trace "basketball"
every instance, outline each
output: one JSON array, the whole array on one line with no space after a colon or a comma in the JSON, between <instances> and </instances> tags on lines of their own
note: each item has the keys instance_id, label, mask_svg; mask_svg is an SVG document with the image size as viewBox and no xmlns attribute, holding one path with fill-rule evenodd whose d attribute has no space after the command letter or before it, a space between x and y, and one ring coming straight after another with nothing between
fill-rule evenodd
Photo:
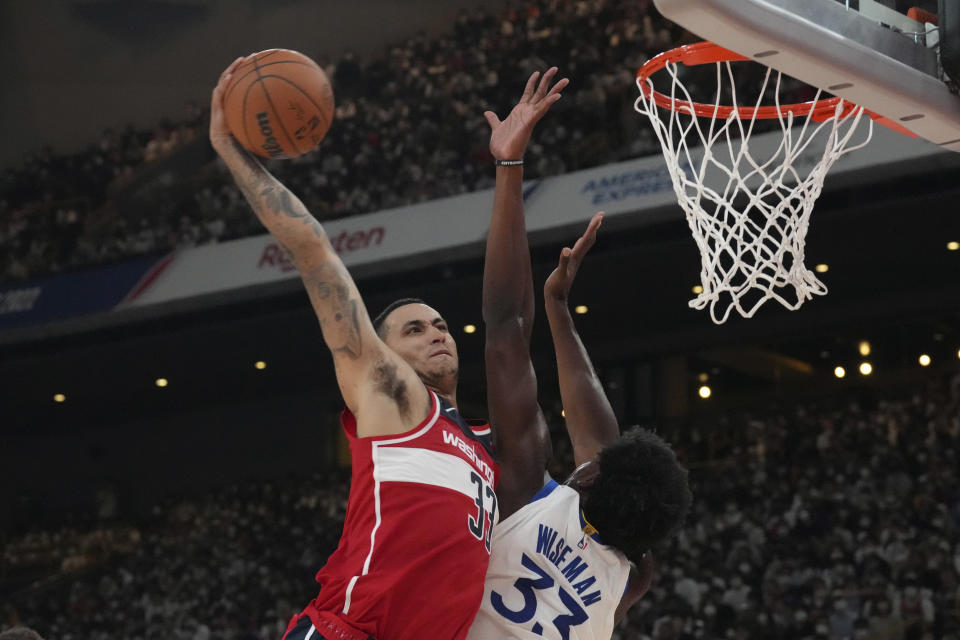
<instances>
[{"instance_id":1,"label":"basketball","mask_svg":"<svg viewBox=\"0 0 960 640\"><path fill-rule=\"evenodd\" d=\"M234 72L234 77L224 94L224 109L227 122L233 135L247 150L266 158L295 158L311 151L321 142L331 125L334 115L334 102L333 91L325 73L314 61L299 52L283 49L270 49L255 54Z\"/></svg>"}]
</instances>

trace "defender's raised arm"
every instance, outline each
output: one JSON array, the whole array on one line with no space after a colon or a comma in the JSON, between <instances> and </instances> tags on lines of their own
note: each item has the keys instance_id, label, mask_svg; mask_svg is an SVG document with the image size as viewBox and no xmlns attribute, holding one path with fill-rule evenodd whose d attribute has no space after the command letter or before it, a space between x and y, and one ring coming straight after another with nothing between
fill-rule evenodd
<instances>
[{"instance_id":1,"label":"defender's raised arm","mask_svg":"<svg viewBox=\"0 0 960 640\"><path fill-rule=\"evenodd\" d=\"M603 217L602 212L594 215L584 233L571 248L562 248L557 268L551 273L544 285L544 302L555 350L562 403L566 414L566 427L572 443L576 466L592 459L601 449L618 439L620 434L618 423L588 354L577 332L568 307L569 293L582 260L593 245Z\"/></svg>"},{"instance_id":2,"label":"defender's raised arm","mask_svg":"<svg viewBox=\"0 0 960 640\"><path fill-rule=\"evenodd\" d=\"M543 486L546 463L550 454L549 432L537 400L537 380L530 357L529 343L534 313L534 295L530 259L523 210L522 184L523 178L522 159L534 126L557 100L568 82L565 78L550 86L558 69L550 68L541 78L538 72L530 76L521 99L502 122L492 111L484 114L491 128L490 150L497 163L494 203L485 256L482 306L485 325L485 355L490 423L494 430L502 477L498 492L502 514L506 517L525 504Z\"/></svg>"}]
</instances>

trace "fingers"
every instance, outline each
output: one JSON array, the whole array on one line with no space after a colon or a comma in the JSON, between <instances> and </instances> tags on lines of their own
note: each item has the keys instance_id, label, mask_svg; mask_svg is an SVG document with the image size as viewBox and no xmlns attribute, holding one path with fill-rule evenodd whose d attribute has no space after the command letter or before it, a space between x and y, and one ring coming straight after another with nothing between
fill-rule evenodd
<instances>
[{"instance_id":1,"label":"fingers","mask_svg":"<svg viewBox=\"0 0 960 640\"><path fill-rule=\"evenodd\" d=\"M558 70L557 67L552 67L543 74L535 94L532 99L538 111L538 115L542 117L549 108L561 98L563 89L569 85L569 79L562 78L550 87L550 85Z\"/></svg>"},{"instance_id":2,"label":"fingers","mask_svg":"<svg viewBox=\"0 0 960 640\"><path fill-rule=\"evenodd\" d=\"M240 56L231 63L222 73L219 79L218 83L222 83L231 76L238 66L246 59L244 56Z\"/></svg>"},{"instance_id":3,"label":"fingers","mask_svg":"<svg viewBox=\"0 0 960 640\"><path fill-rule=\"evenodd\" d=\"M487 111L483 114L492 131L493 130L502 123L501 122L498 117L493 111Z\"/></svg>"},{"instance_id":4,"label":"fingers","mask_svg":"<svg viewBox=\"0 0 960 640\"><path fill-rule=\"evenodd\" d=\"M603 212L597 212L591 219L586 230L583 235L574 245L573 253L575 256L575 260L579 262L595 243L597 231L601 225L604 214Z\"/></svg>"},{"instance_id":5,"label":"fingers","mask_svg":"<svg viewBox=\"0 0 960 640\"><path fill-rule=\"evenodd\" d=\"M551 81L558 71L558 67L551 67L542 76L536 91L535 97L538 99L542 99L546 94Z\"/></svg>"},{"instance_id":6,"label":"fingers","mask_svg":"<svg viewBox=\"0 0 960 640\"><path fill-rule=\"evenodd\" d=\"M553 104L559 101L562 96L560 93L552 93L536 104L535 110L536 109L537 118L542 117Z\"/></svg>"},{"instance_id":7,"label":"fingers","mask_svg":"<svg viewBox=\"0 0 960 640\"><path fill-rule=\"evenodd\" d=\"M568 78L563 78L553 85L547 95L548 99L556 94L559 98L559 94L570 82Z\"/></svg>"},{"instance_id":8,"label":"fingers","mask_svg":"<svg viewBox=\"0 0 960 640\"><path fill-rule=\"evenodd\" d=\"M557 267L560 272L565 274L567 271L567 267L569 263L572 251L569 247L564 247L561 251Z\"/></svg>"},{"instance_id":9,"label":"fingers","mask_svg":"<svg viewBox=\"0 0 960 640\"><path fill-rule=\"evenodd\" d=\"M232 62L221 74L218 80L218 82L214 90L214 96L219 92L224 90L231 80L234 73L240 65L241 65L249 58L242 56Z\"/></svg>"},{"instance_id":10,"label":"fingers","mask_svg":"<svg viewBox=\"0 0 960 640\"><path fill-rule=\"evenodd\" d=\"M233 73L236 69L247 57L245 56L238 56L227 68L222 75L228 75Z\"/></svg>"},{"instance_id":11,"label":"fingers","mask_svg":"<svg viewBox=\"0 0 960 640\"><path fill-rule=\"evenodd\" d=\"M588 224L588 227L585 235L591 233L595 235L597 231L601 225L605 214L603 211L595 213Z\"/></svg>"},{"instance_id":12,"label":"fingers","mask_svg":"<svg viewBox=\"0 0 960 640\"><path fill-rule=\"evenodd\" d=\"M536 81L541 72L535 70L528 79L522 96L519 102L524 102L530 100L534 94L534 90L536 85Z\"/></svg>"}]
</instances>

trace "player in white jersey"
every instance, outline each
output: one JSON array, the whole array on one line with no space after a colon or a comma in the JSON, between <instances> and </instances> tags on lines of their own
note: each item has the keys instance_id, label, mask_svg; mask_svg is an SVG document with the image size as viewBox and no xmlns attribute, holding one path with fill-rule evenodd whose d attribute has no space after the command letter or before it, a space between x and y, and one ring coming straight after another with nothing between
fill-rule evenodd
<instances>
[{"instance_id":1,"label":"player in white jersey","mask_svg":"<svg viewBox=\"0 0 960 640\"><path fill-rule=\"evenodd\" d=\"M545 300L557 358L561 392L577 468L564 485L557 484L545 471L551 449L548 429L537 401L536 380L529 349L534 307L533 282L523 213L522 158L534 126L558 98L567 80L550 85L557 69L551 68L537 84L537 74L532 75L521 100L502 123L492 112L484 113L492 129L490 149L497 162L494 204L486 251L483 290L489 414L495 440L510 439L509 455L499 455L501 524L495 527L482 604L467 640L543 638L589 640L610 637L615 623L647 591L653 571L650 551L680 528L691 501L686 474L668 445L651 432L635 429L622 434L567 309L567 297L580 262L594 241L602 216L598 214L572 249L563 249L559 265L545 284Z\"/></svg>"}]
</instances>

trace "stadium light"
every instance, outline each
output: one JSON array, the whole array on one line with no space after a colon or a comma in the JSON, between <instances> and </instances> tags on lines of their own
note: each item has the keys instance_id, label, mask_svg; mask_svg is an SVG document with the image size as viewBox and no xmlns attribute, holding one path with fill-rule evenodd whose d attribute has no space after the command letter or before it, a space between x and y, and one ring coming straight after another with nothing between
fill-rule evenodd
<instances>
[{"instance_id":1,"label":"stadium light","mask_svg":"<svg viewBox=\"0 0 960 640\"><path fill-rule=\"evenodd\" d=\"M923 367L928 367L931 363L931 357L927 354L921 354L918 359L919 364Z\"/></svg>"},{"instance_id":2,"label":"stadium light","mask_svg":"<svg viewBox=\"0 0 960 640\"><path fill-rule=\"evenodd\" d=\"M712 396L712 391L710 387L706 385L701 385L698 390L698 395L703 399L707 399Z\"/></svg>"},{"instance_id":3,"label":"stadium light","mask_svg":"<svg viewBox=\"0 0 960 640\"><path fill-rule=\"evenodd\" d=\"M266 362L261 360L262 361L256 361L254 365L257 370L263 370L267 368Z\"/></svg>"},{"instance_id":4,"label":"stadium light","mask_svg":"<svg viewBox=\"0 0 960 640\"><path fill-rule=\"evenodd\" d=\"M859 343L858 348L860 355L865 356L870 355L871 351L871 346L869 342L864 340Z\"/></svg>"},{"instance_id":5,"label":"stadium light","mask_svg":"<svg viewBox=\"0 0 960 640\"><path fill-rule=\"evenodd\" d=\"M871 374L873 370L872 365L868 362L864 362L859 365L859 370L860 374L866 376Z\"/></svg>"},{"instance_id":6,"label":"stadium light","mask_svg":"<svg viewBox=\"0 0 960 640\"><path fill-rule=\"evenodd\" d=\"M53 397L54 402L58 403L62 403L66 400L66 396L65 395L61 393L56 393Z\"/></svg>"},{"instance_id":7,"label":"stadium light","mask_svg":"<svg viewBox=\"0 0 960 640\"><path fill-rule=\"evenodd\" d=\"M692 289L692 293L696 294L697 295L701 294L703 291L703 287L700 285L695 285Z\"/></svg>"},{"instance_id":8,"label":"stadium light","mask_svg":"<svg viewBox=\"0 0 960 640\"><path fill-rule=\"evenodd\" d=\"M579 305L574 308L575 313L578 314L582 315L588 313L588 307L585 305Z\"/></svg>"},{"instance_id":9,"label":"stadium light","mask_svg":"<svg viewBox=\"0 0 960 640\"><path fill-rule=\"evenodd\" d=\"M158 378L155 382L156 386L162 388L167 387L169 383L167 379L165 378Z\"/></svg>"},{"instance_id":10,"label":"stadium light","mask_svg":"<svg viewBox=\"0 0 960 640\"><path fill-rule=\"evenodd\" d=\"M698 381L702 383L706 383L708 381L709 377L708 373L704 372L701 372L698 376Z\"/></svg>"},{"instance_id":11,"label":"stadium light","mask_svg":"<svg viewBox=\"0 0 960 640\"><path fill-rule=\"evenodd\" d=\"M837 366L836 368L835 366L834 373L835 377L840 378L844 378L846 374L845 368L841 366Z\"/></svg>"},{"instance_id":12,"label":"stadium light","mask_svg":"<svg viewBox=\"0 0 960 640\"><path fill-rule=\"evenodd\" d=\"M463 328L464 333L468 334L472 334L476 332L477 329L475 325L471 324L466 324Z\"/></svg>"},{"instance_id":13,"label":"stadium light","mask_svg":"<svg viewBox=\"0 0 960 640\"><path fill-rule=\"evenodd\" d=\"M947 243L947 249L950 251L955 251L960 250L960 242L955 241L951 241Z\"/></svg>"},{"instance_id":14,"label":"stadium light","mask_svg":"<svg viewBox=\"0 0 960 640\"><path fill-rule=\"evenodd\" d=\"M825 273L829 271L829 265L828 265L824 263L820 263L815 266L815 271L818 273Z\"/></svg>"}]
</instances>

